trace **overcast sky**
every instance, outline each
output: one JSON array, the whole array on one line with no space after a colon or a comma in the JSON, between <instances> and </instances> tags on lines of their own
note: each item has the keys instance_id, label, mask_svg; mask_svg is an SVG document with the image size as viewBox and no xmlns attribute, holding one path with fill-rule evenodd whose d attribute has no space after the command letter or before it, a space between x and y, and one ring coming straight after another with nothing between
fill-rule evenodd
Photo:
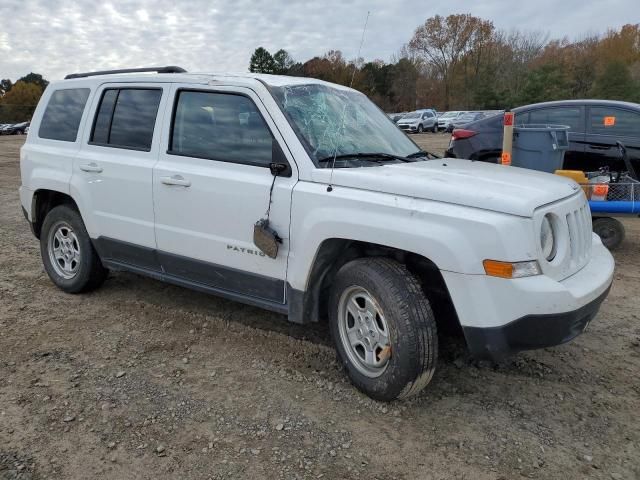
<instances>
[{"instance_id":1,"label":"overcast sky","mask_svg":"<svg viewBox=\"0 0 640 480\"><path fill-rule=\"evenodd\" d=\"M347 58L355 58L367 12L371 12L362 53L366 60L381 59L388 61L411 37L416 27L434 14L468 13L491 20L499 30L515 28L542 31L556 37L580 38L589 33L600 33L627 23L640 21L639 0L466 0L317 0L313 1L259 0L133 0L119 1L89 0L0 0L0 78L16 79L31 71L43 74L47 79L58 79L71 72L111 68L164 65L179 65L191 71L246 71L251 53L260 45L273 52L281 48L288 50L296 60L304 61L331 49L340 49Z\"/></svg>"}]
</instances>

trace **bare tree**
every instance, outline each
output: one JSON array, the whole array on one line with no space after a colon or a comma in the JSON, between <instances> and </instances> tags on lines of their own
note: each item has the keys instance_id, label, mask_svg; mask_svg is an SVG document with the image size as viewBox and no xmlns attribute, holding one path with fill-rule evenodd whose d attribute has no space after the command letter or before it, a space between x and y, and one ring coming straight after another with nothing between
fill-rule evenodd
<instances>
[{"instance_id":1,"label":"bare tree","mask_svg":"<svg viewBox=\"0 0 640 480\"><path fill-rule=\"evenodd\" d=\"M463 57L476 47L479 39L484 39L493 29L493 23L468 14L457 14L444 17L437 15L428 19L425 23L417 28L409 44L409 48L426 61L434 66L444 85L445 108L449 108L451 88L454 71Z\"/></svg>"}]
</instances>

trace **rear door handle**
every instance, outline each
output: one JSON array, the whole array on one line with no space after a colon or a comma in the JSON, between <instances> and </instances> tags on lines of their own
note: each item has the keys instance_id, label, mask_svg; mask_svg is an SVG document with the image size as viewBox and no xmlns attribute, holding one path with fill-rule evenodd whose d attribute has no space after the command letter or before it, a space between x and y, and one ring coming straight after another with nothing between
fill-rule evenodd
<instances>
[{"instance_id":1,"label":"rear door handle","mask_svg":"<svg viewBox=\"0 0 640 480\"><path fill-rule=\"evenodd\" d=\"M86 164L82 164L79 166L80 170L87 172L100 173L103 171L103 168L98 165L97 164L92 162L93 163Z\"/></svg>"},{"instance_id":2,"label":"rear door handle","mask_svg":"<svg viewBox=\"0 0 640 480\"><path fill-rule=\"evenodd\" d=\"M187 187L191 186L191 182L185 179L180 175L175 175L171 176L164 176L160 177L161 183L165 185L175 185L180 186Z\"/></svg>"},{"instance_id":3,"label":"rear door handle","mask_svg":"<svg viewBox=\"0 0 640 480\"><path fill-rule=\"evenodd\" d=\"M594 150L607 150L611 148L611 146L605 145L599 145L589 144L589 147Z\"/></svg>"}]
</instances>

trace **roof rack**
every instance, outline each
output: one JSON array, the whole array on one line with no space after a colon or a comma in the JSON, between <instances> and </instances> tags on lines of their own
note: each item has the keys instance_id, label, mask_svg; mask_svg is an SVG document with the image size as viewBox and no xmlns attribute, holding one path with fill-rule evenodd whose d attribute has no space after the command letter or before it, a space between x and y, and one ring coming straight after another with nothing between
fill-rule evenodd
<instances>
[{"instance_id":1,"label":"roof rack","mask_svg":"<svg viewBox=\"0 0 640 480\"><path fill-rule=\"evenodd\" d=\"M66 79L83 78L93 76L114 74L131 73L151 72L162 73L185 73L186 70L177 66L165 66L161 67L154 67L136 68L112 70L97 71L91 72L67 74L64 78Z\"/></svg>"}]
</instances>

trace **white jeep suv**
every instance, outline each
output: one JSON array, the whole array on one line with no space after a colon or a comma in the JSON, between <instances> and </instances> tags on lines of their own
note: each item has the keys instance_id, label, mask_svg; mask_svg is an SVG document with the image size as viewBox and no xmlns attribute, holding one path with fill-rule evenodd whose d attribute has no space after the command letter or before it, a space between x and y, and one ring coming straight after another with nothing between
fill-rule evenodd
<instances>
[{"instance_id":1,"label":"white jeep suv","mask_svg":"<svg viewBox=\"0 0 640 480\"><path fill-rule=\"evenodd\" d=\"M457 159L440 159L422 151L359 91L313 79L252 74L240 75L189 74L177 67L162 67L142 75L133 70L76 74L49 85L37 107L21 157L21 201L25 215L41 245L42 261L51 280L65 292L76 293L96 288L105 280L108 270L124 270L280 312L296 323L328 321L340 359L354 384L375 399L390 400L415 394L428 384L436 367L439 327L458 326L473 354L498 358L511 352L560 344L580 334L595 315L612 282L614 261L591 229L590 212L582 190L570 179L528 170Z\"/></svg>"}]
</instances>

